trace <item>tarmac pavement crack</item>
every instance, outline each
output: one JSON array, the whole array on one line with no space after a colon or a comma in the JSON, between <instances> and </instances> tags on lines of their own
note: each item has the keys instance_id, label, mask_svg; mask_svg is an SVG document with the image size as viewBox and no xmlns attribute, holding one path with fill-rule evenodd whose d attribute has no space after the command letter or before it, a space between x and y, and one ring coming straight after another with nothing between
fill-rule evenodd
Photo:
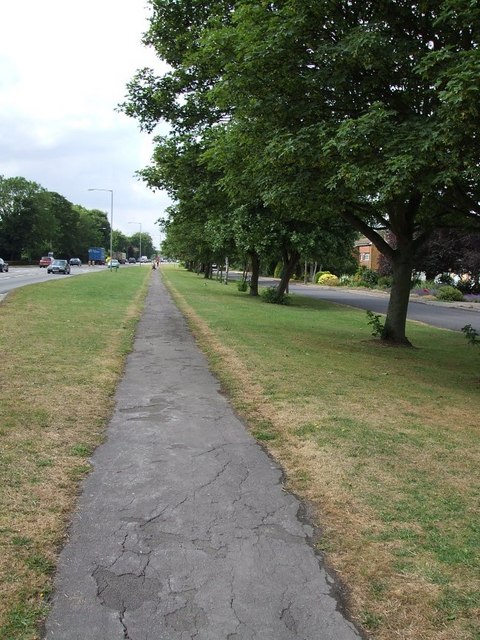
<instances>
[{"instance_id":1,"label":"tarmac pavement crack","mask_svg":"<svg viewBox=\"0 0 480 640\"><path fill-rule=\"evenodd\" d=\"M208 621L207 616L203 608L198 606L195 602L195 597L197 593L197 589L189 589L178 594L182 601L178 607L164 616L166 624L177 632L182 633L190 633L192 639L197 637L200 630L208 627Z\"/></svg>"},{"instance_id":2,"label":"tarmac pavement crack","mask_svg":"<svg viewBox=\"0 0 480 640\"><path fill-rule=\"evenodd\" d=\"M119 619L123 629L123 636L124 640L131 640L125 620L125 616L126 610L124 607L120 612L119 617Z\"/></svg>"},{"instance_id":3,"label":"tarmac pavement crack","mask_svg":"<svg viewBox=\"0 0 480 640\"><path fill-rule=\"evenodd\" d=\"M174 510L178 508L190 499L188 495L182 499L175 504L168 504L158 512L154 515L152 515L146 519L144 521L140 526L141 530L148 525L154 524L157 521L169 510Z\"/></svg>"},{"instance_id":4,"label":"tarmac pavement crack","mask_svg":"<svg viewBox=\"0 0 480 640\"><path fill-rule=\"evenodd\" d=\"M291 602L287 607L283 609L280 615L280 618L290 632L297 634L297 624L290 610L291 608Z\"/></svg>"},{"instance_id":5,"label":"tarmac pavement crack","mask_svg":"<svg viewBox=\"0 0 480 640\"><path fill-rule=\"evenodd\" d=\"M146 603L155 603L158 599L161 588L161 582L155 578L148 578L143 574L138 575L134 573L128 572L117 574L103 567L97 567L94 571L92 575L97 585L97 597L102 605L108 609L118 612L121 620L124 620L126 610L133 611L140 608Z\"/></svg>"},{"instance_id":6,"label":"tarmac pavement crack","mask_svg":"<svg viewBox=\"0 0 480 640\"><path fill-rule=\"evenodd\" d=\"M232 464L232 460L228 459L222 466L220 470L215 473L214 477L207 482L201 485L194 490L194 499L196 495L206 488L211 486L217 482L226 471L228 467Z\"/></svg>"}]
</instances>

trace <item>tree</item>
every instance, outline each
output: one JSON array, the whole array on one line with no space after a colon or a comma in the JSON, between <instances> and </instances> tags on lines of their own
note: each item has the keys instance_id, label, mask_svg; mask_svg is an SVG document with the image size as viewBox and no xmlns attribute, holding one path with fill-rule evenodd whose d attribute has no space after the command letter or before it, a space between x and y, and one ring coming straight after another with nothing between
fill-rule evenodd
<instances>
[{"instance_id":1,"label":"tree","mask_svg":"<svg viewBox=\"0 0 480 640\"><path fill-rule=\"evenodd\" d=\"M468 283L471 289L478 289L480 272L480 233L467 233L453 229L445 229L434 232L424 246L422 253L416 260L415 269L425 272L427 280L432 280L440 274L449 272L460 275L469 275Z\"/></svg>"},{"instance_id":2,"label":"tree","mask_svg":"<svg viewBox=\"0 0 480 640\"><path fill-rule=\"evenodd\" d=\"M144 128L151 131L160 118L166 118L177 134L187 132L198 141L212 125L226 124L234 144L249 144L254 153L244 156L243 166L232 165L231 176L254 176L252 191L266 213L273 211L288 224L316 221L319 226L341 218L370 239L392 264L393 280L383 340L409 345L405 331L412 270L424 244L435 229L478 225L480 213L478 179L478 122L480 49L473 25L478 24L480 8L466 0L379 3L371 0L352 0L347 3L333 3L328 0L300 0L215 2L155 0L151 26L146 39L173 68L160 80L144 69L129 87L130 99L125 112L138 118ZM378 231L381 226L396 237L396 246L390 245ZM249 206L256 200L251 197L242 203Z\"/></svg>"},{"instance_id":3,"label":"tree","mask_svg":"<svg viewBox=\"0 0 480 640\"><path fill-rule=\"evenodd\" d=\"M46 206L55 220L55 229L56 233L52 239L52 249L55 255L62 255L68 257L75 256L77 247L77 236L78 232L80 215L71 202L61 195L55 192L47 192L46 201Z\"/></svg>"},{"instance_id":4,"label":"tree","mask_svg":"<svg viewBox=\"0 0 480 640\"><path fill-rule=\"evenodd\" d=\"M203 139L187 133L156 138L156 146L151 165L138 173L152 189L164 188L177 204L169 209L169 224L164 227L167 234L174 231L174 218L178 217L184 240L178 235L176 239L177 256L189 262L198 262L205 266L200 268L208 278L211 270L209 266L214 261L223 261L231 246L231 233L225 223L231 208L226 195L218 185L219 177L217 172L201 160L206 146ZM190 255L184 255L187 245L190 249ZM191 231L188 226L187 221L191 222Z\"/></svg>"},{"instance_id":5,"label":"tree","mask_svg":"<svg viewBox=\"0 0 480 640\"><path fill-rule=\"evenodd\" d=\"M114 229L112 235L112 245L113 251L127 253L129 243L129 239L126 235L119 231Z\"/></svg>"},{"instance_id":6,"label":"tree","mask_svg":"<svg viewBox=\"0 0 480 640\"><path fill-rule=\"evenodd\" d=\"M290 209L321 201L321 210L334 218L340 216L372 241L392 264L393 282L383 339L408 346L405 328L411 277L417 255L433 229L479 222L478 155L474 132L478 124L478 86L473 81L480 64L478 43L472 27L479 10L467 2L408 2L383 3L353 0L348 3L291 1L275 3L237 3L228 32L223 28L223 47L233 53L215 90L222 101L235 101L234 120L263 130L268 141L261 156L254 159L263 181L262 200L272 206L287 205ZM376 230L380 225L395 234L397 247L390 246ZM458 117L452 120L450 105Z\"/></svg>"},{"instance_id":7,"label":"tree","mask_svg":"<svg viewBox=\"0 0 480 640\"><path fill-rule=\"evenodd\" d=\"M86 260L88 259L88 248L97 246L104 247L109 247L109 242L110 230L109 217L107 213L97 209L87 209L79 205L74 205L74 209L78 214L78 233L75 245L74 254Z\"/></svg>"},{"instance_id":8,"label":"tree","mask_svg":"<svg viewBox=\"0 0 480 640\"><path fill-rule=\"evenodd\" d=\"M0 176L0 251L10 259L20 259L23 254L28 254L30 249L29 244L32 239L33 232L42 212L39 199L34 198L46 191L38 184L21 177L7 178Z\"/></svg>"}]
</instances>

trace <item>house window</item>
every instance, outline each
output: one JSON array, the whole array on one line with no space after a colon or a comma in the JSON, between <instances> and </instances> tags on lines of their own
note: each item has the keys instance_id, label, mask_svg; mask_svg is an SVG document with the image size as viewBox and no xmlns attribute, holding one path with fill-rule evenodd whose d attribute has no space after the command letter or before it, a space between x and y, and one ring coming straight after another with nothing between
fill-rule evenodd
<instances>
[{"instance_id":1,"label":"house window","mask_svg":"<svg viewBox=\"0 0 480 640\"><path fill-rule=\"evenodd\" d=\"M360 261L369 261L370 259L370 253L360 253Z\"/></svg>"}]
</instances>

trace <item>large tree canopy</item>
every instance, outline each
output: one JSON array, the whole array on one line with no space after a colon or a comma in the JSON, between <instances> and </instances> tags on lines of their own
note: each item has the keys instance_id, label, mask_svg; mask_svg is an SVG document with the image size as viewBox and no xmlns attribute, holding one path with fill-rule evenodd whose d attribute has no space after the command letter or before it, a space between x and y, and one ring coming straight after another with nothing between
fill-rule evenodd
<instances>
[{"instance_id":1,"label":"large tree canopy","mask_svg":"<svg viewBox=\"0 0 480 640\"><path fill-rule=\"evenodd\" d=\"M172 67L162 79L145 70L132 81L125 110L150 131L161 117L169 122L173 130L208 139L207 157L222 174L220 182L231 196L243 198L247 207L259 202L266 214L272 212L286 223L342 219L369 238L392 263L393 282L383 339L409 345L405 330L412 269L424 243L435 229L479 226L480 212L478 140L480 52L476 27L480 22L479 7L467 0L377 2L361 0L334 3L329 0L240 0L231 3L152 0L153 14L147 40ZM393 247L378 229L387 229L397 241ZM225 135L210 135L212 125ZM235 180L249 188L234 189ZM225 151L228 143L237 149L234 153Z\"/></svg>"}]
</instances>

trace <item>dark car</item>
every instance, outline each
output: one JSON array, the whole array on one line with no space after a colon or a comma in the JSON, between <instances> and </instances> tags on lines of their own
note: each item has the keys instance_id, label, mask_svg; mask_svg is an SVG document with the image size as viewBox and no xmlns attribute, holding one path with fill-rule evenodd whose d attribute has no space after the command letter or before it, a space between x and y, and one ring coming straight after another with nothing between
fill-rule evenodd
<instances>
[{"instance_id":1,"label":"dark car","mask_svg":"<svg viewBox=\"0 0 480 640\"><path fill-rule=\"evenodd\" d=\"M82 264L81 260L78 258L70 258L69 262L70 266L81 266Z\"/></svg>"},{"instance_id":2,"label":"dark car","mask_svg":"<svg viewBox=\"0 0 480 640\"><path fill-rule=\"evenodd\" d=\"M45 268L49 267L53 260L53 258L49 256L44 256L40 258L39 264L40 268Z\"/></svg>"},{"instance_id":3,"label":"dark car","mask_svg":"<svg viewBox=\"0 0 480 640\"><path fill-rule=\"evenodd\" d=\"M5 262L1 257L0 259L0 272L8 272L9 268L9 266L7 262Z\"/></svg>"},{"instance_id":4,"label":"dark car","mask_svg":"<svg viewBox=\"0 0 480 640\"><path fill-rule=\"evenodd\" d=\"M137 261L136 260L134 257L130 257L128 260L128 263L131 264L136 264Z\"/></svg>"},{"instance_id":5,"label":"dark car","mask_svg":"<svg viewBox=\"0 0 480 640\"><path fill-rule=\"evenodd\" d=\"M70 273L70 266L67 260L61 259L55 259L47 268L47 273L62 273L66 275Z\"/></svg>"}]
</instances>

